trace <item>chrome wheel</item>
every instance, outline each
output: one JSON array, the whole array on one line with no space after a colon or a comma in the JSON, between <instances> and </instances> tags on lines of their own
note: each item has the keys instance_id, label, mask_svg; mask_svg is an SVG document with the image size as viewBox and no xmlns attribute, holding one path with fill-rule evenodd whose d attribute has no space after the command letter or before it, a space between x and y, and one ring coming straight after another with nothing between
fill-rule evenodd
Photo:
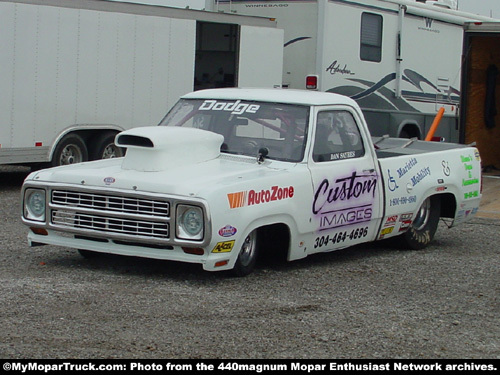
<instances>
[{"instance_id":1,"label":"chrome wheel","mask_svg":"<svg viewBox=\"0 0 500 375\"><path fill-rule=\"evenodd\" d=\"M242 265L246 267L247 266L251 263L255 255L256 251L256 241L257 237L255 231L252 231L246 238L241 248L239 258Z\"/></svg>"},{"instance_id":2,"label":"chrome wheel","mask_svg":"<svg viewBox=\"0 0 500 375\"><path fill-rule=\"evenodd\" d=\"M401 246L408 249L412 249L416 250L425 248L432 240L436 232L438 226L441 210L441 200L439 196L434 196L426 198L416 213L413 221L406 232L399 236L398 237Z\"/></svg>"},{"instance_id":3,"label":"chrome wheel","mask_svg":"<svg viewBox=\"0 0 500 375\"><path fill-rule=\"evenodd\" d=\"M107 159L119 157L123 156L121 151L114 143L110 143L105 147L104 148L102 155L102 159Z\"/></svg>"},{"instance_id":4,"label":"chrome wheel","mask_svg":"<svg viewBox=\"0 0 500 375\"><path fill-rule=\"evenodd\" d=\"M257 258L259 247L258 233L257 229L251 232L245 239L240 249L236 262L232 271L233 274L240 277L245 276L251 273L255 266Z\"/></svg>"},{"instance_id":5,"label":"chrome wheel","mask_svg":"<svg viewBox=\"0 0 500 375\"><path fill-rule=\"evenodd\" d=\"M88 161L88 151L86 145L81 137L76 134L70 133L63 138L57 145L54 151L51 163L52 166L70 165L73 164Z\"/></svg>"},{"instance_id":6,"label":"chrome wheel","mask_svg":"<svg viewBox=\"0 0 500 375\"><path fill-rule=\"evenodd\" d=\"M83 154L81 150L78 146L73 144L68 144L62 151L59 160L59 165L67 165L72 164L79 163L83 161Z\"/></svg>"},{"instance_id":7,"label":"chrome wheel","mask_svg":"<svg viewBox=\"0 0 500 375\"><path fill-rule=\"evenodd\" d=\"M427 224L429 220L431 211L431 200L429 196L423 203L416 214L416 216L413 222L413 228L418 231L424 229Z\"/></svg>"}]
</instances>

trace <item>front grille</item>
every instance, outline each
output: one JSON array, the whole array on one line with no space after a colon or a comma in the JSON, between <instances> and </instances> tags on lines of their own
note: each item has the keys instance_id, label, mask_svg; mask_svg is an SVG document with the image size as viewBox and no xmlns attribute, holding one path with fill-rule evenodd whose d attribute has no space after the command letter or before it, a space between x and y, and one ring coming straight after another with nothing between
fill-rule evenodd
<instances>
[{"instance_id":1,"label":"front grille","mask_svg":"<svg viewBox=\"0 0 500 375\"><path fill-rule=\"evenodd\" d=\"M56 190L52 192L52 203L63 206L89 208L98 211L111 211L123 213L138 214L148 215L168 218L170 215L170 206L168 201L143 198L121 196L89 193L69 191Z\"/></svg>"},{"instance_id":2,"label":"front grille","mask_svg":"<svg viewBox=\"0 0 500 375\"><path fill-rule=\"evenodd\" d=\"M102 232L115 233L134 236L142 236L165 239L169 238L169 224L165 222L158 222L144 221L110 217L88 214L78 213L62 210L52 210L52 224L62 227L93 230Z\"/></svg>"},{"instance_id":3,"label":"front grille","mask_svg":"<svg viewBox=\"0 0 500 375\"><path fill-rule=\"evenodd\" d=\"M51 224L55 227L61 229L68 229L78 233L84 233L93 232L119 235L119 238L168 240L170 233L170 201L157 198L112 194L63 190L53 190L51 196Z\"/></svg>"}]
</instances>

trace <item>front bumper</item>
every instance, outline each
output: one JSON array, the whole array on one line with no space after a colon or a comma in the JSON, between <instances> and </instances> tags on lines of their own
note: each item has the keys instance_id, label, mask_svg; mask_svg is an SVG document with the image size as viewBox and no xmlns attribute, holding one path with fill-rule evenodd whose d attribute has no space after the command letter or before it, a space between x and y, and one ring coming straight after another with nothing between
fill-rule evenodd
<instances>
[{"instance_id":1,"label":"front bumper","mask_svg":"<svg viewBox=\"0 0 500 375\"><path fill-rule=\"evenodd\" d=\"M176 261L190 263L201 264L204 270L211 271L221 271L231 269L234 265L235 260L234 258L235 252L234 248L231 252L221 253L213 253L213 249L217 247L217 243L211 244L205 248L196 248L204 250L202 255L189 254L184 250L191 248L184 246L170 246L172 245L161 246L142 244L102 238L96 239L86 238L82 236L61 232L51 230L47 230L47 235L37 234L30 230L28 237L29 246L49 245L53 245L110 254L139 257L163 260Z\"/></svg>"}]
</instances>

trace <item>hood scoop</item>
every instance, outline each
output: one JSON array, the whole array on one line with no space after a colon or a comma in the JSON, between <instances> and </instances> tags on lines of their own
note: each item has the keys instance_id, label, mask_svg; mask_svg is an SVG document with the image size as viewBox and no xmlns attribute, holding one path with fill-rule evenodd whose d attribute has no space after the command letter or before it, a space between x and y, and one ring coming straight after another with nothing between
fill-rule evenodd
<instances>
[{"instance_id":1,"label":"hood scoop","mask_svg":"<svg viewBox=\"0 0 500 375\"><path fill-rule=\"evenodd\" d=\"M217 158L220 154L220 148L224 139L222 135L199 129L174 127L154 126L156 127L143 127L131 129L118 134L115 140L116 145L127 149L122 165L122 169L150 172L162 171L167 169L181 167L186 165L199 163Z\"/></svg>"}]
</instances>

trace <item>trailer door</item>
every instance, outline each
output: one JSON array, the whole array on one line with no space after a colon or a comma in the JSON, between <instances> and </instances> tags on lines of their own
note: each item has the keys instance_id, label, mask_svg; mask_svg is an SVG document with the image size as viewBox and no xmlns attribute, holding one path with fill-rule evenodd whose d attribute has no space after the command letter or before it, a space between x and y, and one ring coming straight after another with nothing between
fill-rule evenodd
<instances>
[{"instance_id":1,"label":"trailer door","mask_svg":"<svg viewBox=\"0 0 500 375\"><path fill-rule=\"evenodd\" d=\"M240 29L240 38L237 83L239 87L281 87L283 64L283 45L284 37L283 30L280 29L242 25Z\"/></svg>"}]
</instances>

